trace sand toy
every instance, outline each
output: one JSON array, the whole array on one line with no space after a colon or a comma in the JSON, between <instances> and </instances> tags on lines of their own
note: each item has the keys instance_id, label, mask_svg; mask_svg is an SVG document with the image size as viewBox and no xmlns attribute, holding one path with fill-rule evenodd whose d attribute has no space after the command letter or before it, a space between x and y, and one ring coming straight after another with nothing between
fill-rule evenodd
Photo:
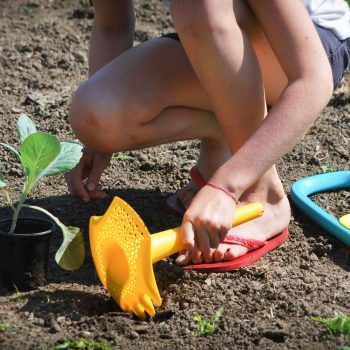
<instances>
[{"instance_id":1,"label":"sand toy","mask_svg":"<svg viewBox=\"0 0 350 350\"><path fill-rule=\"evenodd\" d=\"M153 303L159 307L162 302L155 279L152 264L184 249L180 237L180 227L157 233L151 235L140 217L126 202L116 196L104 215L98 217L93 215L90 219L90 244L93 258L98 275L102 283L122 310L133 313L140 317L146 317L146 313L152 316L156 315ZM259 203L253 203L236 208L233 226L241 224L263 214L263 206Z\"/></svg>"},{"instance_id":2,"label":"sand toy","mask_svg":"<svg viewBox=\"0 0 350 350\"><path fill-rule=\"evenodd\" d=\"M350 188L350 171L336 171L338 172L333 172L316 175L299 180L292 185L291 192L291 197L293 201L299 209L326 230L348 246L350 246L350 213L343 216L339 220L314 203L308 196L321 192L322 192L346 188Z\"/></svg>"}]
</instances>

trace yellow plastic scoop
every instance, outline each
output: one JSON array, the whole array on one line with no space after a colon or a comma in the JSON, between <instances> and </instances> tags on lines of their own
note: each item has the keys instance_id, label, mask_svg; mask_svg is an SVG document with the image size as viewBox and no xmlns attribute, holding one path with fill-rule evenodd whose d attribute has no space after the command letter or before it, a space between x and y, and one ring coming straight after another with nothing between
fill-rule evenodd
<instances>
[{"instance_id":1,"label":"yellow plastic scoop","mask_svg":"<svg viewBox=\"0 0 350 350\"><path fill-rule=\"evenodd\" d=\"M155 280L152 264L184 249L180 237L180 227L171 229L151 235L140 217L126 202L116 196L103 216L91 216L90 221L90 242L93 260L99 277L102 283L122 310L133 313L142 318L146 317L146 313L153 317L155 313L153 303L160 307L162 301ZM233 226L238 225L262 215L264 210L260 203L252 203L241 207L236 208Z\"/></svg>"}]
</instances>

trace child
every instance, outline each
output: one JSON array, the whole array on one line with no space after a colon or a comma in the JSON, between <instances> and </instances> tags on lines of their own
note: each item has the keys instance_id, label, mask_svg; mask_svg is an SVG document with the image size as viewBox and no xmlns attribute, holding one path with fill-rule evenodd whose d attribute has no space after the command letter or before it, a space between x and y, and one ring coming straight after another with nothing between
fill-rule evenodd
<instances>
[{"instance_id":1,"label":"child","mask_svg":"<svg viewBox=\"0 0 350 350\"><path fill-rule=\"evenodd\" d=\"M290 206L274 164L281 157L297 143L328 101L348 66L350 51L350 34L349 9L344 0L320 1L279 0L263 1L201 0L172 0L171 12L181 43L174 34L151 40L121 54L89 78L78 90L73 100L70 113L70 122L78 138L93 151L84 156L80 165L67 176L68 185L72 193L87 200L104 196L97 182L112 152L146 147L178 140L201 138L201 152L191 184L177 194L186 208L182 226L182 237L186 250L178 255L177 263L183 265L235 260L257 246L265 245L285 231L290 219ZM265 210L264 216L230 230L235 207L239 200L242 204L261 201ZM97 11L96 18L102 18L105 10L102 5ZM82 181L86 171L88 179L85 189ZM234 238L227 243L227 237Z\"/></svg>"}]
</instances>

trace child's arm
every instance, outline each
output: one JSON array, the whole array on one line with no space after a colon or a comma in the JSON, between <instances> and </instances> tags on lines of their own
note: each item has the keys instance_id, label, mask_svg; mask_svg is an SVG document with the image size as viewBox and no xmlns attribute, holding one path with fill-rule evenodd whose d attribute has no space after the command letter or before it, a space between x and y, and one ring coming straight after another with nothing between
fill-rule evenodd
<instances>
[{"instance_id":1,"label":"child's arm","mask_svg":"<svg viewBox=\"0 0 350 350\"><path fill-rule=\"evenodd\" d=\"M89 74L91 75L107 63L126 50L132 47L134 38L135 18L134 9L132 0L95 0L94 3L95 16L91 35L89 55Z\"/></svg>"},{"instance_id":2,"label":"child's arm","mask_svg":"<svg viewBox=\"0 0 350 350\"><path fill-rule=\"evenodd\" d=\"M192 12L187 25L181 11L176 14L177 7L182 3L178 0L173 5L174 21L187 54L196 73L211 101L215 112L234 154L211 178L210 182L223 188L238 198L251 186L258 181L269 168L298 142L330 98L333 86L330 66L319 38L310 18L301 1L291 0L248 1L258 19L288 79L287 86L264 120L255 126L251 125L253 133L237 147L237 127L243 130L247 127L254 113L263 113L260 86L261 82L246 34L241 30L243 23L237 23L238 13L232 12L232 1L213 2L204 0L200 4L205 8L196 13ZM204 256L209 255L210 243L208 239L199 237L217 233L222 240L222 227L228 227L232 218L232 201L222 192L206 186L197 194L186 213L183 226L185 241L191 246L197 233L197 241ZM198 30L195 21L205 21L204 28L208 31ZM235 139L229 136L235 134ZM189 0L186 5L191 5Z\"/></svg>"},{"instance_id":3,"label":"child's arm","mask_svg":"<svg viewBox=\"0 0 350 350\"><path fill-rule=\"evenodd\" d=\"M237 188L241 192L257 181L266 171L298 142L330 99L333 89L332 74L328 60L313 24L304 7L300 1L281 1L277 0L263 1L250 0L249 2L263 29L266 36L288 79L288 84L277 101L269 111L263 123L236 153L228 163L211 179L234 193ZM230 174L229 178L223 174ZM225 115L222 120L225 124Z\"/></svg>"}]
</instances>

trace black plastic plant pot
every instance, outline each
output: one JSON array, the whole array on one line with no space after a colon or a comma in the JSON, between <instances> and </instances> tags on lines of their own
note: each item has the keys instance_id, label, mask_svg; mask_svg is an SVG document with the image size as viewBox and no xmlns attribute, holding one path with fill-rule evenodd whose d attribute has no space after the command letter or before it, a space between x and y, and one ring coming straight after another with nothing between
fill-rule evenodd
<instances>
[{"instance_id":1,"label":"black plastic plant pot","mask_svg":"<svg viewBox=\"0 0 350 350\"><path fill-rule=\"evenodd\" d=\"M39 218L19 218L16 227L14 235L8 233L11 227L12 219L0 220L0 279L3 286L9 290L30 290L45 284L45 280L49 257L49 246L51 235L55 228L54 224L47 220Z\"/></svg>"}]
</instances>

